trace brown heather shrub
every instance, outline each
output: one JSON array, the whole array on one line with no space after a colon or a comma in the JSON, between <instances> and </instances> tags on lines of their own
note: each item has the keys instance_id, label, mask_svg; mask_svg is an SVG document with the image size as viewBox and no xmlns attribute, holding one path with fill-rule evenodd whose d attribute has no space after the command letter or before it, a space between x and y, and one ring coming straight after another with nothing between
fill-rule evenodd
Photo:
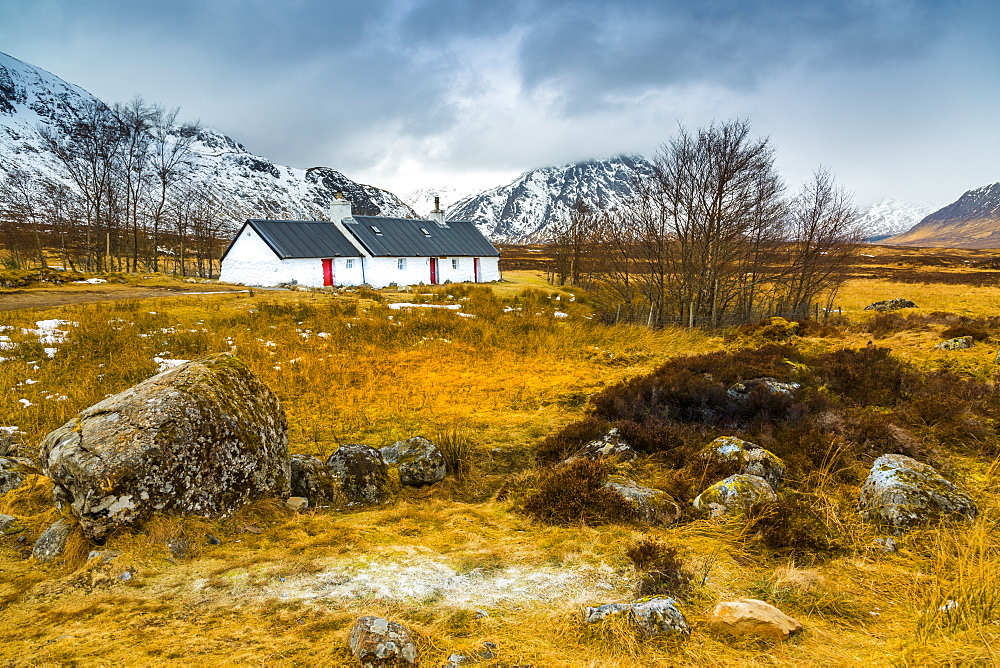
<instances>
[{"instance_id":1,"label":"brown heather shrub","mask_svg":"<svg viewBox=\"0 0 1000 668\"><path fill-rule=\"evenodd\" d=\"M748 520L764 545L773 550L803 557L813 557L840 552L846 548L846 542L837 527L830 525L817 510L817 500L813 495L786 490L780 494L778 501L753 504L747 512Z\"/></svg>"},{"instance_id":2,"label":"brown heather shrub","mask_svg":"<svg viewBox=\"0 0 1000 668\"><path fill-rule=\"evenodd\" d=\"M941 334L941 338L945 339L949 339L967 336L971 336L976 341L987 341L990 337L990 332L984 327L977 323L960 323L944 329Z\"/></svg>"},{"instance_id":3,"label":"brown heather shrub","mask_svg":"<svg viewBox=\"0 0 1000 668\"><path fill-rule=\"evenodd\" d=\"M601 437L610 429L610 425L604 421L593 417L589 417L571 424L559 431L546 437L540 444L536 450L536 457L543 462L557 462L565 459L585 444Z\"/></svg>"},{"instance_id":4,"label":"brown heather shrub","mask_svg":"<svg viewBox=\"0 0 1000 668\"><path fill-rule=\"evenodd\" d=\"M644 537L627 549L626 555L638 570L645 573L637 584L635 591L638 597L661 595L682 598L690 594L693 576L686 568L677 548L652 538Z\"/></svg>"},{"instance_id":5,"label":"brown heather shrub","mask_svg":"<svg viewBox=\"0 0 1000 668\"><path fill-rule=\"evenodd\" d=\"M637 511L634 505L625 500L617 493L603 487L608 471L607 466L602 462L583 459L579 459L555 468L542 476L537 491L526 499L523 506L525 512L543 521L554 524L568 524L580 522L595 524L631 521L637 517Z\"/></svg>"},{"instance_id":6,"label":"brown heather shrub","mask_svg":"<svg viewBox=\"0 0 1000 668\"><path fill-rule=\"evenodd\" d=\"M899 398L902 386L904 367L901 361L890 355L891 349L869 345L859 350L841 349L821 356L816 360L815 365L822 375L822 379L827 388L846 398L863 405L893 406Z\"/></svg>"}]
</instances>

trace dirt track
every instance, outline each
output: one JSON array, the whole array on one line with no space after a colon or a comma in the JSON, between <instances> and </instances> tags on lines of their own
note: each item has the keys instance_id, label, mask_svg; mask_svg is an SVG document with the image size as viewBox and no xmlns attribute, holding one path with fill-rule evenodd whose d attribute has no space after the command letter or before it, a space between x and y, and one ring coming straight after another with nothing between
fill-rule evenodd
<instances>
[{"instance_id":1,"label":"dirt track","mask_svg":"<svg viewBox=\"0 0 1000 668\"><path fill-rule=\"evenodd\" d=\"M105 284L98 285L53 287L49 288L28 288L0 292L0 311L7 311L25 309L40 309L89 302L113 301L131 299L160 298L190 294L203 294L211 292L243 292L243 289L233 286L209 284L199 284L168 286L144 286Z\"/></svg>"}]
</instances>

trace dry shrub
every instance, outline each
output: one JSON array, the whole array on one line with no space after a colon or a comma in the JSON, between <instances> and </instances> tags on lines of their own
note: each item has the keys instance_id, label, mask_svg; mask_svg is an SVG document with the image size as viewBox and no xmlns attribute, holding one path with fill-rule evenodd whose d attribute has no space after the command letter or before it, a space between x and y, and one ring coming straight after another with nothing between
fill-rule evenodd
<instances>
[{"instance_id":1,"label":"dry shrub","mask_svg":"<svg viewBox=\"0 0 1000 668\"><path fill-rule=\"evenodd\" d=\"M636 595L640 597L660 595L682 598L688 595L691 591L693 576L685 566L677 547L651 538L644 537L627 549L626 555L638 570L644 573L636 587Z\"/></svg>"},{"instance_id":2,"label":"dry shrub","mask_svg":"<svg viewBox=\"0 0 1000 668\"><path fill-rule=\"evenodd\" d=\"M829 524L819 510L819 505L814 495L785 490L776 502L755 503L747 512L748 520L764 545L773 550L810 558L826 556L843 551L847 545L837 526Z\"/></svg>"},{"instance_id":3,"label":"dry shrub","mask_svg":"<svg viewBox=\"0 0 1000 668\"><path fill-rule=\"evenodd\" d=\"M583 459L578 459L553 469L539 480L538 490L524 501L523 508L525 512L543 521L555 524L566 524L580 522L591 524L631 521L637 517L637 511L634 505L625 500L617 493L603 486L608 473L607 466L602 462Z\"/></svg>"},{"instance_id":4,"label":"dry shrub","mask_svg":"<svg viewBox=\"0 0 1000 668\"><path fill-rule=\"evenodd\" d=\"M900 395L903 380L904 364L890 354L891 349L869 345L859 350L841 349L819 357L814 365L822 371L826 387L843 396L863 405L890 406L895 404Z\"/></svg>"},{"instance_id":5,"label":"dry shrub","mask_svg":"<svg viewBox=\"0 0 1000 668\"><path fill-rule=\"evenodd\" d=\"M976 323L962 323L947 328L942 331L941 336L944 339L949 339L961 337L970 336L976 341L987 341L990 337L990 333L986 328L981 326Z\"/></svg>"},{"instance_id":6,"label":"dry shrub","mask_svg":"<svg viewBox=\"0 0 1000 668\"><path fill-rule=\"evenodd\" d=\"M456 427L440 431L432 436L433 441L441 453L445 461L447 473L460 482L464 481L471 472L473 464L473 445L464 432Z\"/></svg>"},{"instance_id":7,"label":"dry shrub","mask_svg":"<svg viewBox=\"0 0 1000 668\"><path fill-rule=\"evenodd\" d=\"M606 421L592 417L588 417L546 437L540 444L536 450L536 457L543 462L553 462L562 461L588 442L598 439L606 433L610 427Z\"/></svg>"}]
</instances>

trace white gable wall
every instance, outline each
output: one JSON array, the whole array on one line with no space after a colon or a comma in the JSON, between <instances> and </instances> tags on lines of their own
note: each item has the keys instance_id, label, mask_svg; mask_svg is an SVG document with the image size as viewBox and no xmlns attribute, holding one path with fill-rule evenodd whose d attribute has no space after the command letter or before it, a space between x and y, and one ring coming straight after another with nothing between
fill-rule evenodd
<instances>
[{"instance_id":1,"label":"white gable wall","mask_svg":"<svg viewBox=\"0 0 1000 668\"><path fill-rule=\"evenodd\" d=\"M279 259L272 250L250 226L246 226L235 241L222 263L219 281L255 286L271 286L294 283L310 287L323 287L322 259L318 258L303 258ZM359 285L363 283L362 258L339 258L334 258L333 268L335 285ZM347 259L353 259L353 268L347 268Z\"/></svg>"}]
</instances>

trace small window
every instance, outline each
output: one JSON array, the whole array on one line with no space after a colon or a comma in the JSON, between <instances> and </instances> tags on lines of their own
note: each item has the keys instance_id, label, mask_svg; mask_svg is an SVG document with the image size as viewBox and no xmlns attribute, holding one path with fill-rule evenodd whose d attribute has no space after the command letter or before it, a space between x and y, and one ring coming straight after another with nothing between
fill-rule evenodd
<instances>
[{"instance_id":1,"label":"small window","mask_svg":"<svg viewBox=\"0 0 1000 668\"><path fill-rule=\"evenodd\" d=\"M451 265L453 270L458 270L459 268L459 259L455 258L454 257L451 261Z\"/></svg>"},{"instance_id":2,"label":"small window","mask_svg":"<svg viewBox=\"0 0 1000 668\"><path fill-rule=\"evenodd\" d=\"M382 234L382 232L375 226L370 226L373 232L377 235L381 236Z\"/></svg>"},{"instance_id":3,"label":"small window","mask_svg":"<svg viewBox=\"0 0 1000 668\"><path fill-rule=\"evenodd\" d=\"M345 267L348 269L352 269L353 267L354 260L352 259L346 259L345 263Z\"/></svg>"},{"instance_id":4,"label":"small window","mask_svg":"<svg viewBox=\"0 0 1000 668\"><path fill-rule=\"evenodd\" d=\"M398 269L401 270L405 270L406 268L406 260L403 258L399 258L397 262L398 262Z\"/></svg>"},{"instance_id":5,"label":"small window","mask_svg":"<svg viewBox=\"0 0 1000 668\"><path fill-rule=\"evenodd\" d=\"M431 235L429 231L425 228L420 228L421 231L425 237L431 237Z\"/></svg>"}]
</instances>

